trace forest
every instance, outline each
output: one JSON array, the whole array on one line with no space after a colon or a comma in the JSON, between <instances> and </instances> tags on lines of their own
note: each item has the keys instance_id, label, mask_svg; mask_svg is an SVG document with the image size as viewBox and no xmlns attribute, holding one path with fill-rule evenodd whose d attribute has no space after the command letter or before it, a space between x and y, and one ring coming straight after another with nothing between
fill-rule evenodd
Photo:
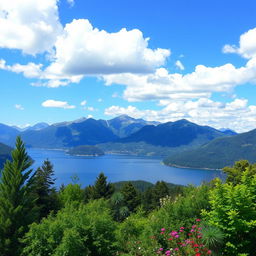
<instances>
[{"instance_id":1,"label":"forest","mask_svg":"<svg viewBox=\"0 0 256 256\"><path fill-rule=\"evenodd\" d=\"M153 185L142 182L133 183L128 181L116 184L110 183L104 173L99 174L94 184L86 187L81 186L78 179L74 176L72 184L55 188L54 167L47 158L41 167L36 170L32 170L33 161L27 153L23 141L18 136L15 148L12 152L12 158L6 161L0 175L0 256L67 256L72 255L83 256L149 256L158 255L181 256L185 255L192 256L220 255L227 256L255 256L256 246L256 164L252 164L245 160L240 160L231 167L222 168L227 177L225 182L217 178L208 183L204 183L199 186L187 186L169 185L159 177L159 181Z\"/></svg>"}]
</instances>

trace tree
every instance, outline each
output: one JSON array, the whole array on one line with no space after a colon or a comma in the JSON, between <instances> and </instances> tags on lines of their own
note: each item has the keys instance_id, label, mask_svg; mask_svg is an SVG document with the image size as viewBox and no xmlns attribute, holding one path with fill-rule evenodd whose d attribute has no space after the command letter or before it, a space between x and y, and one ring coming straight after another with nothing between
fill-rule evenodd
<instances>
[{"instance_id":1,"label":"tree","mask_svg":"<svg viewBox=\"0 0 256 256\"><path fill-rule=\"evenodd\" d=\"M0 185L0 249L1 255L12 256L20 255L21 247L19 240L25 233L29 225L36 219L35 200L32 192L32 188L34 177L32 174L32 169L29 169L33 163L33 162L26 152L24 144L19 136L16 141L16 147L12 152L12 161L7 160L4 166L4 168L1 174Z\"/></svg>"},{"instance_id":2,"label":"tree","mask_svg":"<svg viewBox=\"0 0 256 256\"><path fill-rule=\"evenodd\" d=\"M159 206L160 206L160 199L166 197L168 194L169 196L169 189L167 185L164 181L158 181L155 185L153 189L152 198L153 196L152 200L153 198L153 203L154 207Z\"/></svg>"},{"instance_id":3,"label":"tree","mask_svg":"<svg viewBox=\"0 0 256 256\"><path fill-rule=\"evenodd\" d=\"M54 184L55 178L53 178L54 174L53 166L49 160L47 160L49 159L45 160L42 166L38 168L35 174L34 189L37 198L36 203L36 204L39 209L39 220L42 218L47 216L50 212L58 209L58 205L57 194L56 190L53 186Z\"/></svg>"},{"instance_id":4,"label":"tree","mask_svg":"<svg viewBox=\"0 0 256 256\"><path fill-rule=\"evenodd\" d=\"M138 192L132 184L131 182L127 182L122 188L120 192L123 194L125 203L129 210L129 211L134 212L137 207L140 203L141 202L139 193Z\"/></svg>"},{"instance_id":5,"label":"tree","mask_svg":"<svg viewBox=\"0 0 256 256\"><path fill-rule=\"evenodd\" d=\"M251 165L248 160L242 160L235 162L235 163L233 167L224 167L223 170L227 175L226 182L228 183L230 182L234 184L234 185L242 183L241 182L242 176L245 171L247 170L252 175L256 174L256 166L255 164Z\"/></svg>"},{"instance_id":6,"label":"tree","mask_svg":"<svg viewBox=\"0 0 256 256\"><path fill-rule=\"evenodd\" d=\"M107 183L107 177L102 173L100 173L96 180L96 181L93 187L92 195L92 199L98 199L103 198L107 199L111 197L111 196L114 192L114 188L113 184L109 183Z\"/></svg>"}]
</instances>

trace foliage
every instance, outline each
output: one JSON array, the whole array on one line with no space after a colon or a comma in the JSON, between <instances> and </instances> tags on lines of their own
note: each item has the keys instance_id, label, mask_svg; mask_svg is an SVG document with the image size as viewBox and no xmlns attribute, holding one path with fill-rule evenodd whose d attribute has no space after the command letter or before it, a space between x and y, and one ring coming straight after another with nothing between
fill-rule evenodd
<instances>
[{"instance_id":1,"label":"foliage","mask_svg":"<svg viewBox=\"0 0 256 256\"><path fill-rule=\"evenodd\" d=\"M100 173L96 180L95 185L90 188L91 192L91 199L98 199L102 198L109 199L114 192L114 187L112 183L108 183L107 181L107 177L103 174L105 173Z\"/></svg>"},{"instance_id":2,"label":"foliage","mask_svg":"<svg viewBox=\"0 0 256 256\"><path fill-rule=\"evenodd\" d=\"M42 166L43 167L40 167L36 170L35 177L33 185L33 189L37 199L35 204L39 209L39 219L40 219L47 216L50 212L51 211L55 210L55 212L58 208L58 202L56 189L53 187L55 179L56 178L53 178L54 175L53 166L49 160L45 160Z\"/></svg>"},{"instance_id":3,"label":"foliage","mask_svg":"<svg viewBox=\"0 0 256 256\"><path fill-rule=\"evenodd\" d=\"M25 244L23 255L36 256L40 255L43 256L50 255L54 256L73 255L97 256L114 255L115 247L115 240L114 231L116 226L111 217L107 202L101 199L93 201L85 205L83 203L79 206L72 204L66 205L66 207L60 210L55 217L51 215L47 218L43 219L40 224L32 224L29 231L26 235L23 241Z\"/></svg>"},{"instance_id":4,"label":"foliage","mask_svg":"<svg viewBox=\"0 0 256 256\"><path fill-rule=\"evenodd\" d=\"M21 248L19 240L27 229L29 224L33 222L36 218L35 203L35 199L32 195L32 183L35 177L31 176L32 170L30 168L33 162L26 152L24 144L18 136L16 143L16 147L12 152L12 160L6 162L3 170L1 174L0 187L0 251L2 255L11 256L19 255Z\"/></svg>"},{"instance_id":5,"label":"foliage","mask_svg":"<svg viewBox=\"0 0 256 256\"><path fill-rule=\"evenodd\" d=\"M256 237L256 175L252 175L249 167L242 173L241 180L241 184L227 183L223 184L219 181L216 182L216 187L210 193L210 198L211 210L207 211L204 211L204 216L208 217L208 222L212 225L217 227L222 230L225 236L224 239L225 245L224 252L226 256L238 255L240 253L246 253L249 255L255 255L256 247L255 241Z\"/></svg>"},{"instance_id":6,"label":"foliage","mask_svg":"<svg viewBox=\"0 0 256 256\"><path fill-rule=\"evenodd\" d=\"M137 207L139 206L140 202L140 197L139 193L132 184L133 183L127 182L122 188L120 192L121 192L124 197L125 204L129 210L130 212L134 212Z\"/></svg>"},{"instance_id":7,"label":"foliage","mask_svg":"<svg viewBox=\"0 0 256 256\"><path fill-rule=\"evenodd\" d=\"M79 184L69 184L63 188L59 193L59 198L62 206L64 206L67 204L73 203L75 202L79 204L80 203L84 201L84 192Z\"/></svg>"},{"instance_id":8,"label":"foliage","mask_svg":"<svg viewBox=\"0 0 256 256\"><path fill-rule=\"evenodd\" d=\"M242 160L235 162L235 163L233 167L227 167L223 168L223 170L227 175L226 182L230 182L234 184L234 185L239 184L242 182L242 177L243 173L247 170L249 173L249 175L253 175L256 174L256 164L251 165L248 160Z\"/></svg>"}]
</instances>

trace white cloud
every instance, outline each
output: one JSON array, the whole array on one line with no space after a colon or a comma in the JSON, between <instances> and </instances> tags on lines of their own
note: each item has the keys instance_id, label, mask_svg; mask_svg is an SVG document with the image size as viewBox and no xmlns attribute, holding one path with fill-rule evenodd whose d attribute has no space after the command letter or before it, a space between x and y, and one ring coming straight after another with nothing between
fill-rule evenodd
<instances>
[{"instance_id":1,"label":"white cloud","mask_svg":"<svg viewBox=\"0 0 256 256\"><path fill-rule=\"evenodd\" d=\"M154 74L125 74L107 75L103 76L106 85L121 84L126 86L123 96L126 100L131 101L157 100L168 99L188 99L206 97L210 97L212 92L231 92L236 86L245 84L246 83L256 83L256 57L247 62L247 64L243 67L237 68L231 64L227 64L217 67L208 67L201 65L196 66L195 71L184 75L177 73L169 73L167 69L163 68L157 69Z\"/></svg>"},{"instance_id":2,"label":"white cloud","mask_svg":"<svg viewBox=\"0 0 256 256\"><path fill-rule=\"evenodd\" d=\"M36 82L32 82L31 85L34 86L43 86L47 87L56 88L62 86L66 86L71 83L79 83L83 77L83 76L58 75L51 73L47 72L41 68L43 68L42 64L29 63L25 65L18 64L10 65L6 65L6 61L2 59L0 59L0 69L10 71L16 73L21 73L27 78L36 79L40 79Z\"/></svg>"},{"instance_id":3,"label":"white cloud","mask_svg":"<svg viewBox=\"0 0 256 256\"><path fill-rule=\"evenodd\" d=\"M62 27L59 21L58 13L57 0L14 0L8 1L4 0L0 0L0 48L18 49L25 53L34 55L38 53L42 53L46 51L50 51L55 43L57 37L62 31Z\"/></svg>"},{"instance_id":4,"label":"white cloud","mask_svg":"<svg viewBox=\"0 0 256 256\"><path fill-rule=\"evenodd\" d=\"M80 104L81 106L85 106L87 103L86 99L85 101L84 99Z\"/></svg>"},{"instance_id":5,"label":"white cloud","mask_svg":"<svg viewBox=\"0 0 256 256\"><path fill-rule=\"evenodd\" d=\"M86 108L90 111L95 111L95 108L93 107L88 107Z\"/></svg>"},{"instance_id":6,"label":"white cloud","mask_svg":"<svg viewBox=\"0 0 256 256\"><path fill-rule=\"evenodd\" d=\"M256 28L254 28L241 35L240 38L239 47L238 47L234 45L225 45L223 48L223 52L226 53L237 53L241 55L245 58L251 59L250 58L256 57Z\"/></svg>"},{"instance_id":7,"label":"white cloud","mask_svg":"<svg viewBox=\"0 0 256 256\"><path fill-rule=\"evenodd\" d=\"M216 102L206 98L201 98L196 101L191 100L189 101L170 101L162 102L163 108L160 110L140 110L133 106L129 106L126 108L118 106L112 106L106 109L105 110L105 114L111 116L115 116L123 114L127 114L135 118L142 118L149 121L154 120L161 122L175 121L183 118L201 125L208 125L217 128L229 127L239 132L244 132L256 128L256 121L255 117L256 113L256 105L248 105L248 101L245 99L236 99L228 103Z\"/></svg>"},{"instance_id":8,"label":"white cloud","mask_svg":"<svg viewBox=\"0 0 256 256\"><path fill-rule=\"evenodd\" d=\"M137 73L146 73L154 71L155 68L163 65L170 54L170 51L166 49L157 49L153 50L148 47L148 38L144 39L141 30L135 29L128 31L125 28L116 33L112 33L94 28L88 20L82 19L78 20L74 20L65 26L63 34L59 36L55 45L56 49L55 60L47 69L47 72L60 75L84 75L88 74L92 75L122 73L126 72Z\"/></svg>"},{"instance_id":9,"label":"white cloud","mask_svg":"<svg viewBox=\"0 0 256 256\"><path fill-rule=\"evenodd\" d=\"M179 69L183 71L185 68L181 61L179 60L178 59L175 63L175 66Z\"/></svg>"},{"instance_id":10,"label":"white cloud","mask_svg":"<svg viewBox=\"0 0 256 256\"><path fill-rule=\"evenodd\" d=\"M69 105L68 102L64 101L48 100L47 100L43 102L42 105L43 107L52 108L58 108L69 109L73 109L76 107L73 105Z\"/></svg>"},{"instance_id":11,"label":"white cloud","mask_svg":"<svg viewBox=\"0 0 256 256\"><path fill-rule=\"evenodd\" d=\"M14 107L19 110L24 110L24 107L23 106L19 104L15 104Z\"/></svg>"}]
</instances>

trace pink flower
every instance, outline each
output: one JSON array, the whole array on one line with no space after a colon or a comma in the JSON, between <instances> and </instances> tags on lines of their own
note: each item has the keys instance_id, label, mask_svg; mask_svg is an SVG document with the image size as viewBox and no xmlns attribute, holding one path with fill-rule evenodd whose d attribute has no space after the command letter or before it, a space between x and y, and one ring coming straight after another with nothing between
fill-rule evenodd
<instances>
[{"instance_id":1,"label":"pink flower","mask_svg":"<svg viewBox=\"0 0 256 256\"><path fill-rule=\"evenodd\" d=\"M164 232L165 230L165 228L162 228L161 231Z\"/></svg>"}]
</instances>

